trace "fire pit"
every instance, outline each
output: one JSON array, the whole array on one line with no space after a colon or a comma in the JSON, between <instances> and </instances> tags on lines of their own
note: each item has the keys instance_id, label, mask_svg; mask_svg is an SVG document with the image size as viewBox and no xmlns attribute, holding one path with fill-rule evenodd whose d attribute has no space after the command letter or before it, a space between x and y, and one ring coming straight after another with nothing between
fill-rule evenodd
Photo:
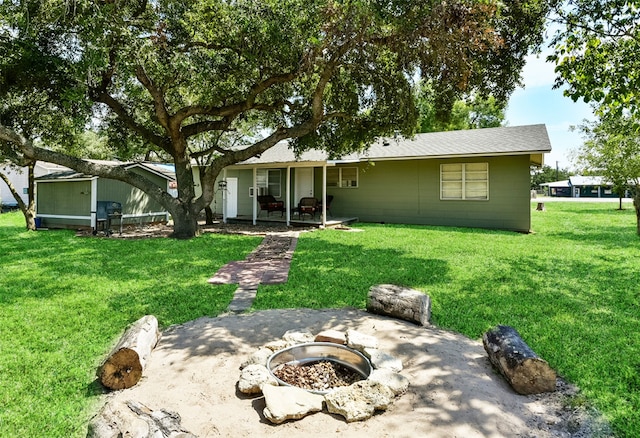
<instances>
[{"instance_id":1,"label":"fire pit","mask_svg":"<svg viewBox=\"0 0 640 438\"><path fill-rule=\"evenodd\" d=\"M297 386L317 394L326 394L336 387L341 386L347 386L359 380L367 379L372 371L372 367L368 359L359 352L345 346L326 342L315 342L296 345L276 352L268 359L267 368L273 377L283 386Z\"/></svg>"}]
</instances>

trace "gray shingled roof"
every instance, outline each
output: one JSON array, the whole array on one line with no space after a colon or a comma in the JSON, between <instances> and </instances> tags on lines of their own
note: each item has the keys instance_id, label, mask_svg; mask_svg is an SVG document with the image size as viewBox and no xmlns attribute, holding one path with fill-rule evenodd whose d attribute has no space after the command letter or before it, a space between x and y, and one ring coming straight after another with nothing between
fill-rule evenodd
<instances>
[{"instance_id":1,"label":"gray shingled roof","mask_svg":"<svg viewBox=\"0 0 640 438\"><path fill-rule=\"evenodd\" d=\"M246 165L295 162L330 162L353 161L382 160L395 160L417 158L431 158L506 155L540 154L552 151L545 124L465 130L418 134L412 139L383 139L375 143L364 153L351 154L336 160L327 160L328 156L326 152L316 150L305 152L298 160L286 142L281 142L267 151L259 158L253 158L240 164Z\"/></svg>"},{"instance_id":2,"label":"gray shingled roof","mask_svg":"<svg viewBox=\"0 0 640 438\"><path fill-rule=\"evenodd\" d=\"M174 164L168 164L145 162L126 162L98 160L88 160L94 163L110 166L121 166L127 168L136 167L140 167L158 175L170 181L175 180ZM43 175L35 178L37 181L60 180L67 180L88 179L93 177L93 175L84 174L75 170L66 168L66 170L62 170Z\"/></svg>"}]
</instances>

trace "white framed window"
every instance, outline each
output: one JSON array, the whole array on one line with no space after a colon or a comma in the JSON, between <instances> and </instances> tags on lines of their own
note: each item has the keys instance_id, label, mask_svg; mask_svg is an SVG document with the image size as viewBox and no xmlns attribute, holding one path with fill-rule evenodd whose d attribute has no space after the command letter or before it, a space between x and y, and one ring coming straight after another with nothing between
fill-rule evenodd
<instances>
[{"instance_id":1,"label":"white framed window","mask_svg":"<svg viewBox=\"0 0 640 438\"><path fill-rule=\"evenodd\" d=\"M268 194L273 196L277 198L281 197L281 169L258 169L256 173L256 183L258 188L259 194Z\"/></svg>"},{"instance_id":2,"label":"white framed window","mask_svg":"<svg viewBox=\"0 0 640 438\"><path fill-rule=\"evenodd\" d=\"M488 163L452 163L448 164L441 164L440 169L441 200L488 200L489 196L489 168Z\"/></svg>"},{"instance_id":3,"label":"white framed window","mask_svg":"<svg viewBox=\"0 0 640 438\"><path fill-rule=\"evenodd\" d=\"M348 188L358 188L358 167L332 167L327 169L327 187Z\"/></svg>"}]
</instances>

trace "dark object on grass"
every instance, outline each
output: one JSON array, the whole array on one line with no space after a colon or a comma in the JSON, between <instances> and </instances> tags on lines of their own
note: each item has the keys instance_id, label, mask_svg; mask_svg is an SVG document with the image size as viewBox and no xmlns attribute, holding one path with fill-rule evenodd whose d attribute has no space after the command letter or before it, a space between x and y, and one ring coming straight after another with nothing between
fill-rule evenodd
<instances>
[{"instance_id":1,"label":"dark object on grass","mask_svg":"<svg viewBox=\"0 0 640 438\"><path fill-rule=\"evenodd\" d=\"M547 362L536 355L533 351L522 339L519 334L513 327L499 325L483 334L483 344L491 362L506 379L515 391L521 394L533 394L556 391L556 373Z\"/></svg>"}]
</instances>

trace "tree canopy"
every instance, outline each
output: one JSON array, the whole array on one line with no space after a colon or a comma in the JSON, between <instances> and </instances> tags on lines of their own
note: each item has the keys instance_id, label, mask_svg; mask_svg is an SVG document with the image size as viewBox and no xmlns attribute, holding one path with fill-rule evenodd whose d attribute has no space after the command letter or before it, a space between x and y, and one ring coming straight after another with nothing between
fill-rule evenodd
<instances>
[{"instance_id":1,"label":"tree canopy","mask_svg":"<svg viewBox=\"0 0 640 438\"><path fill-rule=\"evenodd\" d=\"M417 131L421 133L482 128L499 127L505 122L505 108L504 103L500 103L491 95L487 96L475 95L464 97L454 102L451 108L443 112L442 107L438 106L436 93L433 89L433 84L420 84L420 88L417 93L418 124Z\"/></svg>"},{"instance_id":2,"label":"tree canopy","mask_svg":"<svg viewBox=\"0 0 640 438\"><path fill-rule=\"evenodd\" d=\"M555 62L557 75L556 88L568 84L565 94L575 101L581 98L586 102L595 104L600 112L612 112L618 115L625 111L640 113L640 99L637 92L640 88L640 1L634 0L606 0L602 1L580 0L567 0L558 7L557 19L562 26L553 39L555 53L548 58Z\"/></svg>"},{"instance_id":3,"label":"tree canopy","mask_svg":"<svg viewBox=\"0 0 640 438\"><path fill-rule=\"evenodd\" d=\"M144 178L121 168L109 168L39 146L17 125L0 119L0 133L4 146L24 158L50 161L95 175L122 180L142 189L165 206L173 217L175 237L191 237L196 233L198 213L212 201L215 179L223 168L261 153L284 139L297 151L321 147L334 155L363 149L381 135L412 135L417 124L414 77L434 83L434 101L441 113L448 113L457 99L472 92L492 96L502 104L517 85L526 54L541 44L546 14L557 1L479 2L465 0L422 2L395 0L205 0L185 2L172 0L40 1L17 1L0 3L0 43L5 47L30 43L38 56L10 55L3 49L0 64L15 72L18 64L27 72L43 60L52 60L39 70L51 84L38 83L34 88L51 99L43 112L69 118L56 127L73 127L73 110L83 111L85 102L120 156L138 156L152 152L175 163L178 192L176 199ZM197 157L203 162L202 194L196 197L191 162ZM45 142L57 128L39 135ZM13 80L2 68L5 83Z\"/></svg>"}]
</instances>

